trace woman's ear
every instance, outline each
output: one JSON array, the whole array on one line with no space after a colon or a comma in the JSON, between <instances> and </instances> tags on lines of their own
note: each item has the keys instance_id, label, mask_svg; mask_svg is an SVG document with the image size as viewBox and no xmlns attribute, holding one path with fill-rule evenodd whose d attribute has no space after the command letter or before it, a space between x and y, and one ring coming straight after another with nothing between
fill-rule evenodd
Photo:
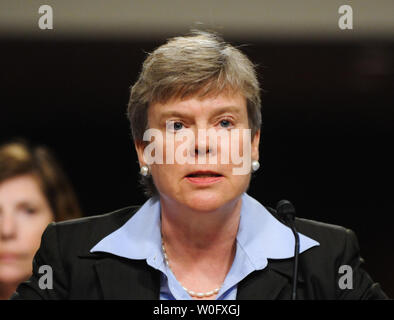
<instances>
[{"instance_id":1,"label":"woman's ear","mask_svg":"<svg viewBox=\"0 0 394 320\"><path fill-rule=\"evenodd\" d=\"M259 160L259 150L260 134L260 130L257 130L252 140L251 146L252 160Z\"/></svg>"},{"instance_id":2,"label":"woman's ear","mask_svg":"<svg viewBox=\"0 0 394 320\"><path fill-rule=\"evenodd\" d=\"M134 144L137 154L138 159L140 166L141 166L145 165L144 156L143 157L145 145L142 141L136 141Z\"/></svg>"}]
</instances>

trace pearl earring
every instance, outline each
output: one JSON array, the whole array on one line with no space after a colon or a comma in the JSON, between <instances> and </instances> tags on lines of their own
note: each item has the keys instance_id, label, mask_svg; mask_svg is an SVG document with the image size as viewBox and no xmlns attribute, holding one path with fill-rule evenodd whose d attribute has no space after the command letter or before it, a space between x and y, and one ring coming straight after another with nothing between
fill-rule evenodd
<instances>
[{"instance_id":1,"label":"pearl earring","mask_svg":"<svg viewBox=\"0 0 394 320\"><path fill-rule=\"evenodd\" d=\"M143 165L140 169L140 174L145 177L147 177L149 174L149 167L145 165Z\"/></svg>"},{"instance_id":2,"label":"pearl earring","mask_svg":"<svg viewBox=\"0 0 394 320\"><path fill-rule=\"evenodd\" d=\"M252 171L255 172L260 168L260 165L259 161L255 160L253 160L251 166L252 164Z\"/></svg>"}]
</instances>

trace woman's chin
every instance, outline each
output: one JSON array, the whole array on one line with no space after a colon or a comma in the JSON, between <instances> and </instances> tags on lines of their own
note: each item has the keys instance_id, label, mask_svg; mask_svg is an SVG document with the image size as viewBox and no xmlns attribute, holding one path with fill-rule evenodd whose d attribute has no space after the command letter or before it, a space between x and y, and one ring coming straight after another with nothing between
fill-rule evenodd
<instances>
[{"instance_id":1,"label":"woman's chin","mask_svg":"<svg viewBox=\"0 0 394 320\"><path fill-rule=\"evenodd\" d=\"M218 192L210 191L201 190L197 191L191 192L186 195L185 204L192 209L197 211L206 212L212 211L216 210L225 204L226 200L224 195Z\"/></svg>"},{"instance_id":2,"label":"woman's chin","mask_svg":"<svg viewBox=\"0 0 394 320\"><path fill-rule=\"evenodd\" d=\"M30 274L28 273L24 273L18 270L11 270L7 268L0 268L0 283L18 283L23 281L28 278Z\"/></svg>"}]
</instances>

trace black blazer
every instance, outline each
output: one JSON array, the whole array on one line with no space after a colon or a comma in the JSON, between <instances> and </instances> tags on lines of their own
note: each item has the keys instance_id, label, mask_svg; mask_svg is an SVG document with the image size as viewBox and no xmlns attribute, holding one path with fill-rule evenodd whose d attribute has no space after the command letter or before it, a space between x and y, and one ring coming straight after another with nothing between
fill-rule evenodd
<instances>
[{"instance_id":1,"label":"black blazer","mask_svg":"<svg viewBox=\"0 0 394 320\"><path fill-rule=\"evenodd\" d=\"M90 249L103 238L122 226L140 207L129 207L108 214L49 224L42 237L41 247L36 254L33 263L33 274L29 280L19 285L12 299L141 299L151 300L159 299L160 279L160 271L148 266L145 260L132 260L107 253L89 253ZM374 282L362 267L363 261L359 254L358 242L355 235L351 230L341 227L303 219L296 219L296 227L299 232L319 242L321 246L313 247L299 255L298 299L388 299L379 284ZM278 260L269 260L266 269L252 272L238 284L237 299L289 299L291 294L293 258ZM342 274L338 273L340 265L351 265L353 272L353 289L340 289L338 282ZM50 265L53 271L53 289L40 289L39 282L44 273L38 273L41 265ZM274 216L276 211L267 207Z\"/></svg>"}]
</instances>

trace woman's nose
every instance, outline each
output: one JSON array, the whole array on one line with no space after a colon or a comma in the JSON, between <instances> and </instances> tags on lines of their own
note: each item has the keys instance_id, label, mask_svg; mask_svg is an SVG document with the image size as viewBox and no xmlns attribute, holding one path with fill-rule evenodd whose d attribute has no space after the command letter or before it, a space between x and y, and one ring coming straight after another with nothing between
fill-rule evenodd
<instances>
[{"instance_id":1,"label":"woman's nose","mask_svg":"<svg viewBox=\"0 0 394 320\"><path fill-rule=\"evenodd\" d=\"M0 239L3 240L8 240L14 238L16 235L16 231L17 227L16 224L16 220L13 213L6 213L2 212L4 213L0 213Z\"/></svg>"},{"instance_id":2,"label":"woman's nose","mask_svg":"<svg viewBox=\"0 0 394 320\"><path fill-rule=\"evenodd\" d=\"M200 140L201 141L196 141L195 147L195 151L194 149L196 155L202 155L209 154L211 152L209 144L209 142L207 142L205 143Z\"/></svg>"},{"instance_id":3,"label":"woman's nose","mask_svg":"<svg viewBox=\"0 0 394 320\"><path fill-rule=\"evenodd\" d=\"M194 148L195 154L197 157L198 155L202 156L213 152L213 146L210 145L211 142L209 138L209 131L204 126L203 128L199 128L194 131L195 139L195 144Z\"/></svg>"}]
</instances>

